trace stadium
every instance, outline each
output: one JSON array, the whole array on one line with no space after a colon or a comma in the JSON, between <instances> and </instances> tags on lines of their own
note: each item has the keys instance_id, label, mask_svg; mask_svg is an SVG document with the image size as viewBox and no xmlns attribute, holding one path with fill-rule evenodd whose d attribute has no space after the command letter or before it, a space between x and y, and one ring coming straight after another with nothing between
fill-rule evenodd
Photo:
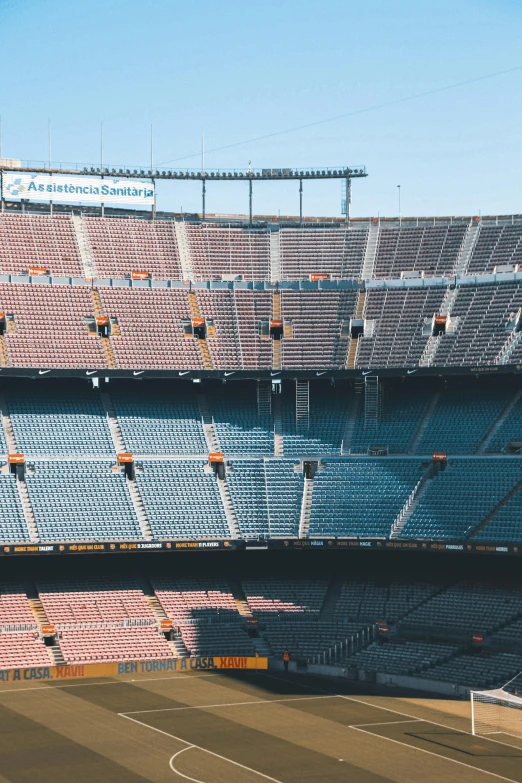
<instances>
[{"instance_id":1,"label":"stadium","mask_svg":"<svg viewBox=\"0 0 522 783\"><path fill-rule=\"evenodd\" d=\"M363 4L351 2L179 3L172 0L93 0L87 4L2 1L0 5L2 76L0 91L0 783L450 783L522 783L522 228L519 146L522 14L516 3Z\"/></svg>"},{"instance_id":2,"label":"stadium","mask_svg":"<svg viewBox=\"0 0 522 783\"><path fill-rule=\"evenodd\" d=\"M84 757L102 779L146 780L173 773L188 780L342 780L364 766L371 781L380 779L373 757L390 740L403 748L395 773L405 776L422 750L440 780L458 764L464 780L490 776L520 780L516 682L522 667L522 597L518 560L521 554L522 450L522 217L358 219L218 217L12 199L11 180L46 176L60 182L58 172L29 173L4 166L0 233L1 585L0 697L7 769L20 769L26 731L35 730L35 747L55 754L54 730L66 743L54 768L58 777ZM124 732L123 750L98 754L90 746L94 723L105 733ZM346 726L365 738L356 759L342 751ZM127 756L136 741L150 772L143 778ZM471 726L469 692L479 694Z\"/></svg>"}]
</instances>

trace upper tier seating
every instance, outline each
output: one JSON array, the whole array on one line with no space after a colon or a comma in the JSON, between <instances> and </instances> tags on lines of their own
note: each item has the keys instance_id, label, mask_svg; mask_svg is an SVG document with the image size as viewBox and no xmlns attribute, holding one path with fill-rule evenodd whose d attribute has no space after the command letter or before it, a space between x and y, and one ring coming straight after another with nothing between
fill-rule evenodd
<instances>
[{"instance_id":1,"label":"upper tier seating","mask_svg":"<svg viewBox=\"0 0 522 783\"><path fill-rule=\"evenodd\" d=\"M200 315L213 320L215 336L211 336L207 326L207 344L210 354L213 367L218 368L243 368L243 349L238 331L234 291L203 291L199 290L196 294Z\"/></svg>"},{"instance_id":2,"label":"upper tier seating","mask_svg":"<svg viewBox=\"0 0 522 783\"><path fill-rule=\"evenodd\" d=\"M203 471L207 460L199 459L174 460L166 461L143 460L143 473L136 473L136 480L151 527L154 538L228 538L230 534L215 475Z\"/></svg>"},{"instance_id":3,"label":"upper tier seating","mask_svg":"<svg viewBox=\"0 0 522 783\"><path fill-rule=\"evenodd\" d=\"M502 452L509 443L515 441L522 441L522 397L512 408L510 412L496 431L494 435L486 449L486 453L497 453Z\"/></svg>"},{"instance_id":4,"label":"upper tier seating","mask_svg":"<svg viewBox=\"0 0 522 783\"><path fill-rule=\"evenodd\" d=\"M356 364L358 368L417 366L422 356L429 338L424 332L425 322L431 322L432 317L440 311L445 289L433 288L414 289L370 290L366 293L365 318L370 321L375 321L374 334L370 337L360 337L357 355Z\"/></svg>"},{"instance_id":5,"label":"upper tier seating","mask_svg":"<svg viewBox=\"0 0 522 783\"><path fill-rule=\"evenodd\" d=\"M97 393L93 392L75 390L73 394L56 390L49 391L44 387L37 396L20 390L8 394L10 415L17 446L27 457L50 456L111 455L114 451L106 416Z\"/></svg>"},{"instance_id":6,"label":"upper tier seating","mask_svg":"<svg viewBox=\"0 0 522 783\"><path fill-rule=\"evenodd\" d=\"M391 453L406 453L410 451L413 440L427 410L432 397L432 392L422 389L404 389L400 387L384 387L382 397L381 414L376 427L374 423L365 424L364 395L361 395L353 435L349 447L352 454L365 454L370 446L378 444L386 445Z\"/></svg>"},{"instance_id":7,"label":"upper tier seating","mask_svg":"<svg viewBox=\"0 0 522 783\"><path fill-rule=\"evenodd\" d=\"M488 388L483 385L478 388L457 388L443 392L430 418L417 449L418 454L429 454L434 451L442 451L452 454L470 454L475 452L486 435L492 424L497 418L505 406L511 395L509 388Z\"/></svg>"},{"instance_id":8,"label":"upper tier seating","mask_svg":"<svg viewBox=\"0 0 522 783\"><path fill-rule=\"evenodd\" d=\"M458 320L454 331L446 334L440 339L432 364L438 366L459 365L457 366L495 364L510 335L508 324L511 318L522 306L522 283L503 283L495 285L464 286L457 289L456 297L450 309L451 320Z\"/></svg>"},{"instance_id":9,"label":"upper tier seating","mask_svg":"<svg viewBox=\"0 0 522 783\"><path fill-rule=\"evenodd\" d=\"M270 246L269 235L265 229L247 229L217 226L210 224L197 224L185 223L187 237L195 280L219 280L224 275L241 275L246 280L255 280L266 281L270 280Z\"/></svg>"},{"instance_id":10,"label":"upper tier seating","mask_svg":"<svg viewBox=\"0 0 522 783\"><path fill-rule=\"evenodd\" d=\"M14 474L0 474L0 542L7 543L21 541L28 541L30 537L24 517L21 503L16 484L16 480Z\"/></svg>"},{"instance_id":11,"label":"upper tier seating","mask_svg":"<svg viewBox=\"0 0 522 783\"><path fill-rule=\"evenodd\" d=\"M479 230L479 234L467 269L467 274L478 274L493 272L495 266L509 264L518 264L522 262L522 222L511 225L491 225L482 223Z\"/></svg>"},{"instance_id":12,"label":"upper tier seating","mask_svg":"<svg viewBox=\"0 0 522 783\"><path fill-rule=\"evenodd\" d=\"M235 309L240 339L240 352L243 369L271 368L272 364L272 343L270 339L261 339L259 329L261 321L268 322L272 315L272 303L273 297L270 292L241 290L235 290Z\"/></svg>"},{"instance_id":13,"label":"upper tier seating","mask_svg":"<svg viewBox=\"0 0 522 783\"><path fill-rule=\"evenodd\" d=\"M300 292L283 290L281 294L281 309L283 318L293 323L293 337L282 341L282 367L287 368L326 368L337 369L345 367L349 340L341 338L341 325L343 321L348 321L354 314L356 295L353 291L318 291Z\"/></svg>"},{"instance_id":14,"label":"upper tier seating","mask_svg":"<svg viewBox=\"0 0 522 783\"><path fill-rule=\"evenodd\" d=\"M291 388L283 397L282 413L284 456L340 456L345 425L351 399L345 389L331 393L325 392L323 387L310 389L309 412L309 430L302 432L297 430L296 413L295 388ZM329 403L324 404L327 398Z\"/></svg>"},{"instance_id":15,"label":"upper tier seating","mask_svg":"<svg viewBox=\"0 0 522 783\"><path fill-rule=\"evenodd\" d=\"M56 276L71 276L84 277L84 272L71 217L64 215L49 216L45 215L29 215L1 213L0 218L0 274L27 274L30 267L46 268L50 274Z\"/></svg>"},{"instance_id":16,"label":"upper tier seating","mask_svg":"<svg viewBox=\"0 0 522 783\"><path fill-rule=\"evenodd\" d=\"M154 620L154 615L145 601L143 593L131 579L116 580L118 579L92 578L87 580L54 580L37 583L38 593L47 618L53 624L60 629L71 627L83 623L117 623L121 624L130 620L147 619Z\"/></svg>"},{"instance_id":17,"label":"upper tier seating","mask_svg":"<svg viewBox=\"0 0 522 783\"><path fill-rule=\"evenodd\" d=\"M401 536L409 538L448 538L459 539L469 537L477 527L508 493L522 477L520 460L479 458L477 459L449 459L447 468L430 481L425 493L402 529Z\"/></svg>"},{"instance_id":18,"label":"upper tier seating","mask_svg":"<svg viewBox=\"0 0 522 783\"><path fill-rule=\"evenodd\" d=\"M123 474L112 472L110 461L81 462L77 463L57 460L36 462L35 473L27 475L26 482L31 502L34 510L41 539L45 541L117 540L127 538L135 539L142 536Z\"/></svg>"},{"instance_id":19,"label":"upper tier seating","mask_svg":"<svg viewBox=\"0 0 522 783\"><path fill-rule=\"evenodd\" d=\"M348 278L360 279L368 234L367 228L351 228L341 226L334 228L284 228L280 230L280 246L281 280L298 280L307 279L311 273L327 273L331 279Z\"/></svg>"},{"instance_id":20,"label":"upper tier seating","mask_svg":"<svg viewBox=\"0 0 522 783\"><path fill-rule=\"evenodd\" d=\"M5 339L10 364L14 366L41 368L48 367L73 368L101 368L106 366L98 337L89 333L84 320L86 316L95 317L89 288L85 286L4 284L0 286L0 307L3 312L14 315L14 331L9 330Z\"/></svg>"},{"instance_id":21,"label":"upper tier seating","mask_svg":"<svg viewBox=\"0 0 522 783\"><path fill-rule=\"evenodd\" d=\"M230 470L227 475L227 482L239 525L242 538L256 538L262 535L266 537L269 533L269 521L266 490L267 479L264 468L265 464L263 460L247 459L232 461Z\"/></svg>"},{"instance_id":22,"label":"upper tier seating","mask_svg":"<svg viewBox=\"0 0 522 783\"><path fill-rule=\"evenodd\" d=\"M190 391L183 387L176 389L175 394L156 388L153 390L123 391L123 389L112 392L111 396L126 447L133 454L173 454L177 455L204 454L208 452L203 430L201 416L196 399Z\"/></svg>"},{"instance_id":23,"label":"upper tier seating","mask_svg":"<svg viewBox=\"0 0 522 783\"><path fill-rule=\"evenodd\" d=\"M302 470L295 470L295 463L291 460L275 460L265 459L266 487L268 504L269 524L270 537L281 537L292 536L297 537L299 529L299 524L304 481Z\"/></svg>"},{"instance_id":24,"label":"upper tier seating","mask_svg":"<svg viewBox=\"0 0 522 783\"><path fill-rule=\"evenodd\" d=\"M221 391L212 390L212 394L208 396L209 405L220 447L227 456L235 455L248 456L268 456L274 454L274 437L272 417L268 415L258 415L255 385L246 382L238 385L229 384Z\"/></svg>"},{"instance_id":25,"label":"upper tier seating","mask_svg":"<svg viewBox=\"0 0 522 783\"><path fill-rule=\"evenodd\" d=\"M26 592L20 584L14 583L0 583L0 628L7 626L20 625L28 625L36 627L36 623L28 602Z\"/></svg>"},{"instance_id":26,"label":"upper tier seating","mask_svg":"<svg viewBox=\"0 0 522 783\"><path fill-rule=\"evenodd\" d=\"M467 227L465 223L452 225L407 227L380 227L374 270L374 277L378 278L401 277L401 272L412 271L422 271L427 276L450 276L454 271Z\"/></svg>"},{"instance_id":27,"label":"upper tier seating","mask_svg":"<svg viewBox=\"0 0 522 783\"><path fill-rule=\"evenodd\" d=\"M309 536L389 536L392 524L421 476L421 460L378 459L328 460L325 470L315 475Z\"/></svg>"},{"instance_id":28,"label":"upper tier seating","mask_svg":"<svg viewBox=\"0 0 522 783\"><path fill-rule=\"evenodd\" d=\"M131 276L132 271L145 271L160 279L181 279L181 269L173 221L153 221L133 219L91 217L82 219L87 233L96 273L99 278L123 278Z\"/></svg>"},{"instance_id":29,"label":"upper tier seating","mask_svg":"<svg viewBox=\"0 0 522 783\"><path fill-rule=\"evenodd\" d=\"M182 320L191 318L187 294L184 290L128 289L103 287L99 289L100 298L106 315L117 317L121 332L119 336L111 337L112 348L119 367L132 369L155 368L190 368L203 369L203 364L199 348L195 340L183 338Z\"/></svg>"}]
</instances>

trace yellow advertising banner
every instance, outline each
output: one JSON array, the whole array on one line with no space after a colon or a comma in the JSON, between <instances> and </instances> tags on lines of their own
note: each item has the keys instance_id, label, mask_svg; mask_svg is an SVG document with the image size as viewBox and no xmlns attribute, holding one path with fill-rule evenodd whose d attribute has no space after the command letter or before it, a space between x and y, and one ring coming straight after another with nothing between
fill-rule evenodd
<instances>
[{"instance_id":1,"label":"yellow advertising banner","mask_svg":"<svg viewBox=\"0 0 522 783\"><path fill-rule=\"evenodd\" d=\"M211 657L174 658L117 662L93 664L22 668L0 670L0 686L5 683L22 682L39 682L87 678L110 677L133 674L151 674L186 671L232 669L267 670L269 660L265 657L227 656L213 656Z\"/></svg>"}]
</instances>

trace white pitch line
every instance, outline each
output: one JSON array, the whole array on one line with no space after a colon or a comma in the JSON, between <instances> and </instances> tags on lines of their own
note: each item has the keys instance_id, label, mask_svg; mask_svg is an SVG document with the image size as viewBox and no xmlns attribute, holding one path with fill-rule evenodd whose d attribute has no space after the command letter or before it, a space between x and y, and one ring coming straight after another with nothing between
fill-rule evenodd
<instances>
[{"instance_id":1,"label":"white pitch line","mask_svg":"<svg viewBox=\"0 0 522 783\"><path fill-rule=\"evenodd\" d=\"M435 757L467 768L472 770L476 773L482 773L510 783L520 783L520 782L489 771L482 768L465 763L444 755L431 751L394 739L354 726L348 726L351 728L374 738L378 738L401 745L406 748L416 750ZM425 721L428 723L431 721Z\"/></svg>"},{"instance_id":2,"label":"white pitch line","mask_svg":"<svg viewBox=\"0 0 522 783\"><path fill-rule=\"evenodd\" d=\"M223 707L246 706L264 704L281 703L308 700L338 698L336 693L331 695L321 695L305 697L298 697L283 699L278 699L256 700L243 702L210 704L195 706L187 706L171 708L166 708L146 710L132 711L120 714L128 715L152 713L176 711L197 710Z\"/></svg>"},{"instance_id":3,"label":"white pitch line","mask_svg":"<svg viewBox=\"0 0 522 783\"><path fill-rule=\"evenodd\" d=\"M0 689L0 696L6 693L15 693L27 691L42 690L49 689L54 690L59 689L81 687L95 687L122 684L127 684L137 682L149 682L165 680L190 679L199 679L205 677L213 677L217 675L213 674L192 675L177 675L155 678L149 678L145 677L129 680L116 680L108 682L100 682L90 683L84 682L59 685L46 685L24 688L20 688Z\"/></svg>"},{"instance_id":4,"label":"white pitch line","mask_svg":"<svg viewBox=\"0 0 522 783\"><path fill-rule=\"evenodd\" d=\"M212 751L203 747L189 742L177 736L138 720L123 713L118 713L119 716L169 737L188 746L186 750L193 748L195 748L234 765L246 770L275 783L283 783L281 781L240 763ZM177 774L181 774L174 769L173 771ZM203 783L205 782L197 781L197 783Z\"/></svg>"},{"instance_id":5,"label":"white pitch line","mask_svg":"<svg viewBox=\"0 0 522 783\"><path fill-rule=\"evenodd\" d=\"M205 783L205 782L188 776L176 769L173 763L176 757L189 750L193 748L193 745L189 745L188 747L184 748L173 755L169 761L169 765L172 770L175 774L188 780L193 781L193 783Z\"/></svg>"},{"instance_id":6,"label":"white pitch line","mask_svg":"<svg viewBox=\"0 0 522 783\"><path fill-rule=\"evenodd\" d=\"M463 729L456 729L451 726L425 718L419 718L413 715L359 699L349 696L341 694L337 694L338 698L350 701L399 715L419 721L447 729L456 733L464 734L468 736L474 736L472 733ZM306 688L310 690L320 691L325 694L337 695L316 686L310 686L303 683L299 683L300 687ZM489 741L519 750L517 746L488 737L486 737ZM283 682L288 682L288 680L261 672L263 676Z\"/></svg>"},{"instance_id":7,"label":"white pitch line","mask_svg":"<svg viewBox=\"0 0 522 783\"><path fill-rule=\"evenodd\" d=\"M349 728L353 728L368 727L384 725L392 725L408 723L421 722L428 722L421 719L406 719L408 720L389 721L385 722L381 722L362 724L354 724L349 726Z\"/></svg>"}]
</instances>

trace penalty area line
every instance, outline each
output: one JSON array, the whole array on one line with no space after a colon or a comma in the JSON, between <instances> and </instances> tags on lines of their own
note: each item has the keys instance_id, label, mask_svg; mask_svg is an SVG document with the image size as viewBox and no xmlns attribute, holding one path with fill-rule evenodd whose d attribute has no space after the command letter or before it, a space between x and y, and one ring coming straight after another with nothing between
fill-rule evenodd
<instances>
[{"instance_id":1,"label":"penalty area line","mask_svg":"<svg viewBox=\"0 0 522 783\"><path fill-rule=\"evenodd\" d=\"M182 743L189 746L181 750L186 751L193 749L197 749L222 760L259 776L274 783L283 783L281 781L254 769L233 760L201 746L192 743L177 736L132 717L124 713L119 713L117 715L144 727L155 731ZM169 764L172 770L177 774L196 783L206 783L203 781L198 781L197 779L191 778L177 771L170 762L181 752L177 752L170 760Z\"/></svg>"}]
</instances>

